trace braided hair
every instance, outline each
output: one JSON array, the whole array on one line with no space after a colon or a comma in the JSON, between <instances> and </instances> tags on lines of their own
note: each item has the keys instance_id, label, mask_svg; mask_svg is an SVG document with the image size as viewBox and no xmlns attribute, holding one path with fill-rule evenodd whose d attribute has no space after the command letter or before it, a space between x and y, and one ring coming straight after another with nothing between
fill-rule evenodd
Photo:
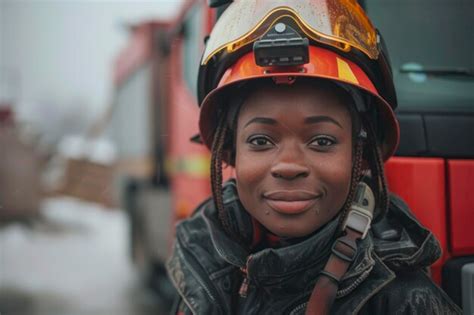
<instances>
[{"instance_id":1,"label":"braided hair","mask_svg":"<svg viewBox=\"0 0 474 315\"><path fill-rule=\"evenodd\" d=\"M358 113L353 104L348 105L353 124L353 162L350 189L339 218L339 233L353 201L357 185L363 176L372 178L370 185L375 194L376 201L375 219L382 217L388 208L389 198L384 172L383 160L379 141L374 127L367 115ZM232 223L224 208L222 184L223 179L222 170L224 160L232 166L235 158L235 135L239 110L251 88L256 89L255 85L251 87L247 86L239 88L239 101L235 101L227 107L223 106L217 116L218 122L214 134L211 151L211 186L214 203L218 211L218 217L225 231L229 236L245 245L243 238L232 229ZM339 89L345 99L352 101L352 97L344 90L333 84ZM368 169L364 169L364 161L367 161ZM325 83L329 81L320 80ZM225 154L227 159L223 159Z\"/></svg>"}]
</instances>

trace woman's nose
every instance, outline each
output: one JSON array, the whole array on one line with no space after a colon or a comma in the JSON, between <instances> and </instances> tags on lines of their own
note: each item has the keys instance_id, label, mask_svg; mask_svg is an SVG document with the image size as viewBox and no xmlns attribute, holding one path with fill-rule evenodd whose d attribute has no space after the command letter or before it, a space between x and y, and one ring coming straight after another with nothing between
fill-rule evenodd
<instances>
[{"instance_id":1,"label":"woman's nose","mask_svg":"<svg viewBox=\"0 0 474 315\"><path fill-rule=\"evenodd\" d=\"M276 178L293 179L301 177L307 177L309 174L309 168L305 162L302 153L297 150L291 150L281 154L276 162L272 165L271 172L272 176Z\"/></svg>"},{"instance_id":2,"label":"woman's nose","mask_svg":"<svg viewBox=\"0 0 474 315\"><path fill-rule=\"evenodd\" d=\"M300 164L280 162L281 163L277 163L271 170L271 173L273 177L278 178L289 179L293 179L301 177L307 177L309 174L309 170L307 167Z\"/></svg>"}]
</instances>

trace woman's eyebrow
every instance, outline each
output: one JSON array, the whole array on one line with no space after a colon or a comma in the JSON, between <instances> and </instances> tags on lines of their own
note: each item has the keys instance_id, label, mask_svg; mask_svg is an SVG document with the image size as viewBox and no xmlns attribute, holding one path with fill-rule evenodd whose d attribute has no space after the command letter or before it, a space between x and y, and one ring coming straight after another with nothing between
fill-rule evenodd
<instances>
[{"instance_id":1,"label":"woman's eyebrow","mask_svg":"<svg viewBox=\"0 0 474 315\"><path fill-rule=\"evenodd\" d=\"M343 129L342 125L339 122L333 118L328 116L311 116L306 118L305 117L304 123L307 124L313 124L323 122L329 122L334 124Z\"/></svg>"},{"instance_id":2,"label":"woman's eyebrow","mask_svg":"<svg viewBox=\"0 0 474 315\"><path fill-rule=\"evenodd\" d=\"M250 120L245 124L244 128L253 123L258 123L272 125L276 125L277 123L277 121L271 118L261 117L256 117Z\"/></svg>"}]
</instances>

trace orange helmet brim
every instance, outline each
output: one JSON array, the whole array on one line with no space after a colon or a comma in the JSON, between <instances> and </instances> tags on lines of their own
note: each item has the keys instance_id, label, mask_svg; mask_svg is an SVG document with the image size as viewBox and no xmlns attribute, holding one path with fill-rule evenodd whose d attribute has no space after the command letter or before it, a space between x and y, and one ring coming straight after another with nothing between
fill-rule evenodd
<instances>
[{"instance_id":1,"label":"orange helmet brim","mask_svg":"<svg viewBox=\"0 0 474 315\"><path fill-rule=\"evenodd\" d=\"M384 160L392 156L398 147L399 131L399 126L392 108L379 94L373 84L365 73L358 65L330 50L316 46L309 46L309 63L295 67L261 67L256 64L253 52L251 52L243 56L225 72L216 88L210 92L202 102L199 123L201 137L206 146L211 149L214 132L219 118L217 113L220 106L225 106L229 95L234 95L233 90L242 83L252 80L273 79L277 83L291 83L299 77L305 77L331 80L337 82L351 85L373 97L374 103L378 110L384 137L381 148Z\"/></svg>"}]
</instances>

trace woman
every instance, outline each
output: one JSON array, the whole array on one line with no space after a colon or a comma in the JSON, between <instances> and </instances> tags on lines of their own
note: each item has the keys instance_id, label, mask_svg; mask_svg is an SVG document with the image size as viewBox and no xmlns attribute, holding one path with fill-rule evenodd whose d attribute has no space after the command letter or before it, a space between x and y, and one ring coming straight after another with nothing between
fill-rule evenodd
<instances>
[{"instance_id":1,"label":"woman","mask_svg":"<svg viewBox=\"0 0 474 315\"><path fill-rule=\"evenodd\" d=\"M402 201L388 194L383 173L383 162L393 154L398 144L398 125L393 113L396 101L389 65L380 37L358 5L352 1L301 0L297 1L241 1L232 2L217 23L206 45L199 76L201 139L212 151L211 179L213 198L203 203L192 217L179 224L173 253L168 263L169 274L180 295L179 310L185 314L448 314L461 313L455 304L429 279L424 270L440 256L440 249L433 235L416 221ZM235 167L235 178L222 185L222 163Z\"/></svg>"}]
</instances>

